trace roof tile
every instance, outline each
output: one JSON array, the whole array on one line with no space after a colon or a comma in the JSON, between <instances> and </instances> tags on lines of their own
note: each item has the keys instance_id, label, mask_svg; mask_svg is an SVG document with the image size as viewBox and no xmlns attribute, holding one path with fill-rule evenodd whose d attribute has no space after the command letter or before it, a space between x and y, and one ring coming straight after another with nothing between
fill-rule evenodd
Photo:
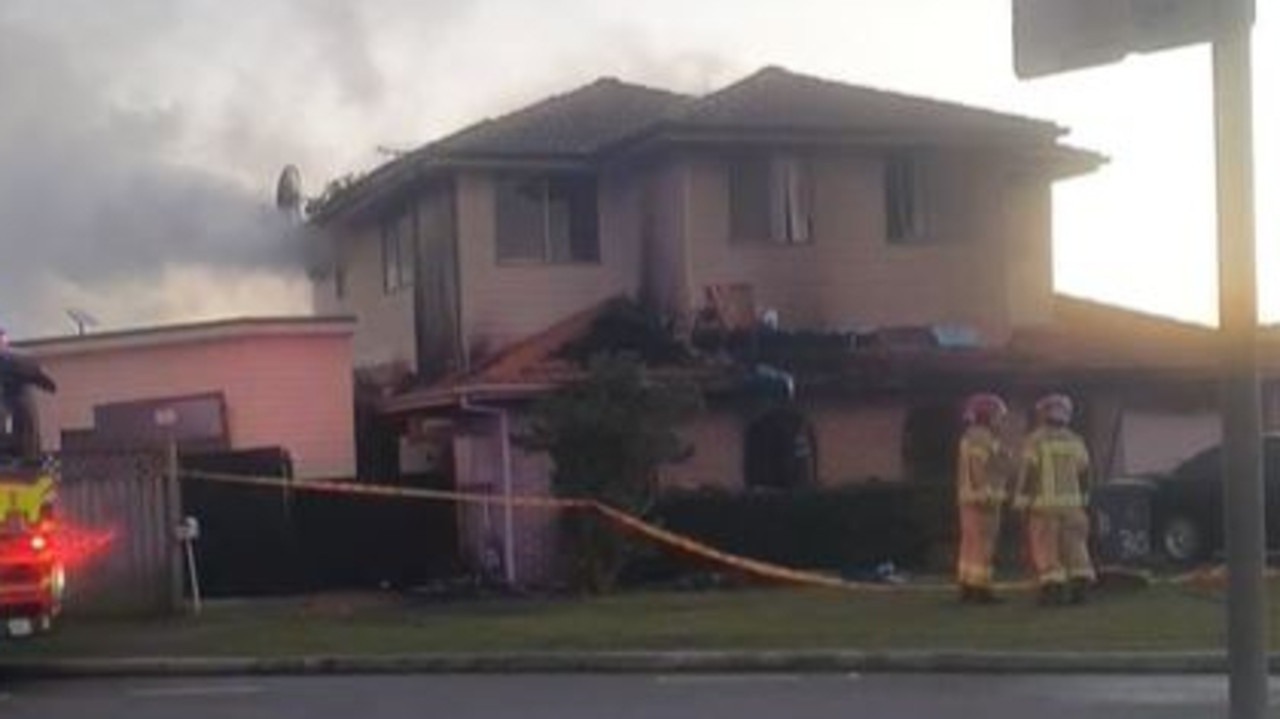
<instances>
[{"instance_id":1,"label":"roof tile","mask_svg":"<svg viewBox=\"0 0 1280 719\"><path fill-rule=\"evenodd\" d=\"M943 101L848 84L793 72L771 65L690 105L672 121L679 127L776 130L901 132L905 131L936 132L979 131L1028 133L1053 137L1062 133L1062 128L1050 122Z\"/></svg>"},{"instance_id":2,"label":"roof tile","mask_svg":"<svg viewBox=\"0 0 1280 719\"><path fill-rule=\"evenodd\" d=\"M567 93L555 96L498 118L483 121L424 147L425 153L441 157L467 155L499 156L520 155L552 155L589 156L655 122L691 100L688 96L619 81L614 78L603 78Z\"/></svg>"}]
</instances>

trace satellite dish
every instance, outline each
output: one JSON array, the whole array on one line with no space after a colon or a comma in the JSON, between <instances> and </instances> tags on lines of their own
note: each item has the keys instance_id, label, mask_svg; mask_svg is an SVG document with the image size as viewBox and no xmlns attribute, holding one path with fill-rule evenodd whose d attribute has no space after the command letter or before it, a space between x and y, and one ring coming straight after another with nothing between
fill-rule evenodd
<instances>
[{"instance_id":1,"label":"satellite dish","mask_svg":"<svg viewBox=\"0 0 1280 719\"><path fill-rule=\"evenodd\" d=\"M96 317L84 310L76 308L69 308L64 311L76 326L77 330L77 334L82 336L86 334L87 330L98 327L100 323Z\"/></svg>"},{"instance_id":2,"label":"satellite dish","mask_svg":"<svg viewBox=\"0 0 1280 719\"><path fill-rule=\"evenodd\" d=\"M281 172L277 185L276 198L277 207L283 211L295 214L301 214L303 199L303 190L301 174L299 170L295 165L290 164L285 166Z\"/></svg>"}]
</instances>

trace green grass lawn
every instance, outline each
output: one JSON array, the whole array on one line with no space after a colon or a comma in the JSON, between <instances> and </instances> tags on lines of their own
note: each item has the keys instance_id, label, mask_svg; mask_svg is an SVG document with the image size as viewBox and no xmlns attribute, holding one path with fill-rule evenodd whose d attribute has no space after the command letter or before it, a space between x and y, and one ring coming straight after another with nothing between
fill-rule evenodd
<instances>
[{"instance_id":1,"label":"green grass lawn","mask_svg":"<svg viewBox=\"0 0 1280 719\"><path fill-rule=\"evenodd\" d=\"M961 607L950 594L911 592L888 594L849 594L831 590L758 589L708 592L630 593L590 599L493 599L450 603L368 595L214 604L202 616L151 621L67 620L55 634L34 640L0 643L0 657L210 655L280 656L324 653L365 654L563 650L690 649L800 649L1149 650L1212 649L1223 646L1224 604L1219 590L1163 587L1102 592L1086 607L1037 609L1027 594L1012 595L1003 606ZM1280 603L1272 606L1272 644L1280 643ZM1280 595L1280 584L1272 584L1272 596Z\"/></svg>"}]
</instances>

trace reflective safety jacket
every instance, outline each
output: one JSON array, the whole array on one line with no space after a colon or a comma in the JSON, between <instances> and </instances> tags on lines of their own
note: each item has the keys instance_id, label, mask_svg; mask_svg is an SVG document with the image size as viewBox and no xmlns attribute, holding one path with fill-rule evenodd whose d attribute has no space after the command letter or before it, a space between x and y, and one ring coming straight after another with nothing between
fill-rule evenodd
<instances>
[{"instance_id":1,"label":"reflective safety jacket","mask_svg":"<svg viewBox=\"0 0 1280 719\"><path fill-rule=\"evenodd\" d=\"M5 469L0 466L0 533L24 531L37 525L56 499L56 489L53 476L46 473L26 477L18 476L5 476Z\"/></svg>"},{"instance_id":2,"label":"reflective safety jacket","mask_svg":"<svg viewBox=\"0 0 1280 719\"><path fill-rule=\"evenodd\" d=\"M1021 509L1042 510L1080 508L1086 505L1090 462L1089 453L1082 439L1072 431L1064 427L1043 427L1029 435L1024 446L1014 501L1015 507Z\"/></svg>"},{"instance_id":3,"label":"reflective safety jacket","mask_svg":"<svg viewBox=\"0 0 1280 719\"><path fill-rule=\"evenodd\" d=\"M966 430L960 441L957 476L957 500L962 505L996 507L1004 503L1007 497L1008 469L1005 450L997 436L986 426L974 425Z\"/></svg>"}]
</instances>

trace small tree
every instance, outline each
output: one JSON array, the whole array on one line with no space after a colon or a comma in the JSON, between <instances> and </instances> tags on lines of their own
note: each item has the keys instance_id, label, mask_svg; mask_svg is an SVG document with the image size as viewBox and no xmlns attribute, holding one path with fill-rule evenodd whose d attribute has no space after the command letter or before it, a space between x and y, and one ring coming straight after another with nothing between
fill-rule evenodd
<instances>
[{"instance_id":1,"label":"small tree","mask_svg":"<svg viewBox=\"0 0 1280 719\"><path fill-rule=\"evenodd\" d=\"M534 406L528 428L520 439L525 448L549 453L554 463L553 488L558 497L596 499L626 511L642 514L652 504L656 490L656 472L663 464L679 461L690 455L691 449L674 430L678 423L701 406L699 390L690 383L652 382L638 358L629 354L600 354L589 360L587 377L552 393ZM572 513L564 518L564 527L578 587L592 591L605 591L612 588L623 560L624 541L615 529L604 525L598 517Z\"/></svg>"}]
</instances>

